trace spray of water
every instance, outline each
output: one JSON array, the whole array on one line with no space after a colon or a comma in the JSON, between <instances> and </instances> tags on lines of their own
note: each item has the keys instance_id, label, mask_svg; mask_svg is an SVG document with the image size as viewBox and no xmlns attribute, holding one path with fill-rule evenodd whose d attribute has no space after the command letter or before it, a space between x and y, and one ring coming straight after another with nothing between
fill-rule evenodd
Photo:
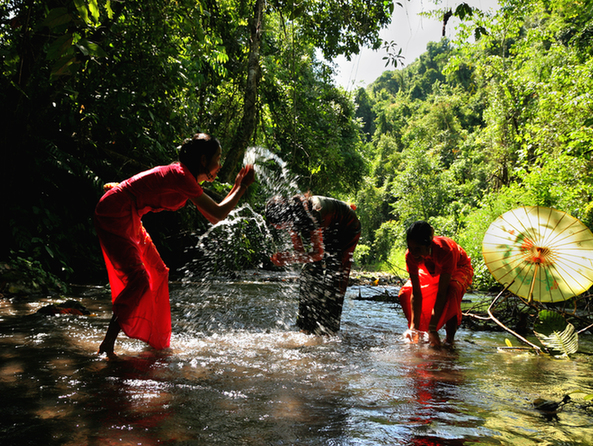
<instances>
[{"instance_id":1,"label":"spray of water","mask_svg":"<svg viewBox=\"0 0 593 446\"><path fill-rule=\"evenodd\" d=\"M272 272L273 266L268 258L275 252L286 249L289 242L286 231L277 232L269 227L261 214L263 209L255 209L249 204L243 204L232 211L226 219L210 227L204 234L198 235L194 244L186 249L192 259L180 270L183 274L183 290L171 304L183 307L185 329L191 332L209 332L227 329L234 326L231 320L233 312L232 303L237 301L237 295L229 287L221 288L216 285L231 281L244 280L250 273L244 270L256 270L252 277L272 276L278 279L278 274L296 276L295 272L284 273L276 271ZM263 204L272 195L292 196L299 193L296 176L290 172L285 162L277 155L262 147L250 147L246 152L243 163L254 165L258 185L250 192L256 197L255 202ZM285 315L286 307L278 308L276 325L286 328L286 320L294 320L294 314ZM222 307L220 311L203 311L203 302L214 298ZM294 297L294 290L289 286L285 288L286 298Z\"/></svg>"},{"instance_id":2,"label":"spray of water","mask_svg":"<svg viewBox=\"0 0 593 446\"><path fill-rule=\"evenodd\" d=\"M277 155L262 147L249 147L244 157L244 164L252 164L254 165L258 181L263 192L269 197L275 195L289 196L299 194L299 188L297 183L298 177L290 172L285 161L284 161Z\"/></svg>"}]
</instances>

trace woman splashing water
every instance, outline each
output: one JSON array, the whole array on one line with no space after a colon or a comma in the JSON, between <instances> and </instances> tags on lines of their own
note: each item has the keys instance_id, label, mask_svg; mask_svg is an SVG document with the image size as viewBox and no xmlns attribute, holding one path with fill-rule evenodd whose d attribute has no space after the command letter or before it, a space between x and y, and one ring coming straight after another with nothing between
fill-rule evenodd
<instances>
[{"instance_id":1,"label":"woman splashing water","mask_svg":"<svg viewBox=\"0 0 593 446\"><path fill-rule=\"evenodd\" d=\"M218 140L202 132L185 141L180 148L179 162L164 166L159 166L136 175L120 183L111 183L106 187L107 191L96 206L94 222L106 263L111 288L113 307L113 316L104 339L99 348L99 353L114 357L114 344L121 329L129 337L142 340L157 350L169 347L171 334L171 319L168 284L168 271L149 235L142 225L141 217L149 212L172 211L179 210L189 199L211 223L216 224L228 216L255 178L253 166L247 165L241 169L230 192L221 202L217 203L204 193L200 183L206 181L213 182L220 168L221 148Z\"/></svg>"},{"instance_id":2,"label":"woman splashing water","mask_svg":"<svg viewBox=\"0 0 593 446\"><path fill-rule=\"evenodd\" d=\"M296 263L305 263L300 278L300 295L297 325L304 333L319 334L334 334L339 331L343 303L352 263L352 254L358 242L361 226L353 209L346 203L335 199L309 194L297 195L289 199L276 196L268 201L265 212L266 220L276 228L289 231L294 251L275 253L271 258L273 263L280 266ZM305 251L305 244L310 244L310 251Z\"/></svg>"}]
</instances>

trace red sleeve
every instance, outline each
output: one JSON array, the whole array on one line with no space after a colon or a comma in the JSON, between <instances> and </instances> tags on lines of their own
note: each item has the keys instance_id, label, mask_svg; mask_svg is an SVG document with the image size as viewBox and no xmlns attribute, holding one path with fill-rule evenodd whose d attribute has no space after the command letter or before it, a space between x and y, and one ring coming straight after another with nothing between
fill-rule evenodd
<instances>
[{"instance_id":1,"label":"red sleeve","mask_svg":"<svg viewBox=\"0 0 593 446\"><path fill-rule=\"evenodd\" d=\"M407 272L411 274L413 273L418 274L418 269L419 265L417 261L410 255L409 250L406 250L405 256L406 266Z\"/></svg>"}]
</instances>

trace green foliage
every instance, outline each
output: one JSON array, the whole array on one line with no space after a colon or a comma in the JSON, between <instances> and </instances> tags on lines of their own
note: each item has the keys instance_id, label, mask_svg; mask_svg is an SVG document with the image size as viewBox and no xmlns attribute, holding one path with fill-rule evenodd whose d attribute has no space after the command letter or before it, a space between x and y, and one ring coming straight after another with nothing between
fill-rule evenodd
<instances>
[{"instance_id":1,"label":"green foliage","mask_svg":"<svg viewBox=\"0 0 593 446\"><path fill-rule=\"evenodd\" d=\"M390 259L392 251L397 251L403 249L402 241L405 241L405 228L398 222L391 220L390 221L384 222L376 232L374 241L372 247L372 261L379 263Z\"/></svg>"},{"instance_id":2,"label":"green foliage","mask_svg":"<svg viewBox=\"0 0 593 446\"><path fill-rule=\"evenodd\" d=\"M394 213L406 227L414 221L419 220L428 220L444 213L452 195L447 171L443 170L438 160L428 152L417 146L409 149L406 153L405 158L402 163L403 168L397 177L393 180L392 193L396 199L393 205Z\"/></svg>"},{"instance_id":3,"label":"green foliage","mask_svg":"<svg viewBox=\"0 0 593 446\"><path fill-rule=\"evenodd\" d=\"M363 243L358 243L353 254L353 262L355 267L369 264L368 258L371 252L371 247Z\"/></svg>"},{"instance_id":4,"label":"green foliage","mask_svg":"<svg viewBox=\"0 0 593 446\"><path fill-rule=\"evenodd\" d=\"M31 258L24 257L25 253L22 251L17 253L12 252L7 263L0 266L0 276L3 286L8 285L1 291L11 294L20 294L58 292L67 292L69 288L67 284L57 276L48 271L40 262Z\"/></svg>"},{"instance_id":5,"label":"green foliage","mask_svg":"<svg viewBox=\"0 0 593 446\"><path fill-rule=\"evenodd\" d=\"M243 1L148 0L139 2L85 0L7 1L0 4L0 53L1 59L0 98L2 102L0 144L8 149L2 164L4 184L2 200L7 218L2 220L2 259L10 249L23 251L53 273L73 281L77 276L103 276L102 258L92 225L93 210L105 182L119 181L155 165L168 163L178 158L174 147L199 130L218 136L228 156L234 136L241 133L239 118L244 108L253 4ZM254 110L257 129L246 137L256 145L267 147L287 160L292 171L299 175L302 189L324 194L354 193L366 171L361 133L352 97L331 84L332 67L317 59L318 48L327 56L356 54L363 43L380 47L379 31L389 20L393 2L352 0L344 2L266 2L262 44L257 61L262 74ZM207 224L192 209L146 217L145 222L166 261L178 259L191 230L204 231ZM241 238L240 264L259 261L248 241Z\"/></svg>"},{"instance_id":6,"label":"green foliage","mask_svg":"<svg viewBox=\"0 0 593 446\"><path fill-rule=\"evenodd\" d=\"M367 111L370 103L375 124L366 153L371 167L372 183L359 190L357 197L360 212L371 227L364 230L365 240L374 240L383 222L396 221L404 226L417 219L429 220L439 233L456 239L470 255L475 270L474 287L487 290L496 285L482 257L482 240L490 224L504 212L525 205L550 206L568 213L593 226L591 150L593 127L590 93L593 76L590 32L593 14L587 2L547 2L540 0L507 0L492 17L463 4L451 13L464 19L457 40L429 44L425 54L404 69L385 72L367 88L367 96L358 94ZM378 200L389 203L389 207L375 206L372 212L365 207ZM433 14L443 18L444 9ZM472 36L479 38L468 44Z\"/></svg>"},{"instance_id":7,"label":"green foliage","mask_svg":"<svg viewBox=\"0 0 593 446\"><path fill-rule=\"evenodd\" d=\"M330 59L341 54L349 56L358 52L359 47L364 45L377 49L381 46L381 41L378 35L379 30L388 23L394 8L394 2L382 0L326 0L322 2L310 0L300 2L298 7L293 6L293 2L287 2L290 7L291 18L299 21L302 25L301 31L306 40L310 41L322 51L324 56Z\"/></svg>"}]
</instances>

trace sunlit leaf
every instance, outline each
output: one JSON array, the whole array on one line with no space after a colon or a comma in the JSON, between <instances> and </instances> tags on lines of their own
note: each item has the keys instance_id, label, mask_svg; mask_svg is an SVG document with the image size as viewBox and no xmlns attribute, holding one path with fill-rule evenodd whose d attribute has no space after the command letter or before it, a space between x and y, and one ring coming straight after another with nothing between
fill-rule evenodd
<instances>
[{"instance_id":1,"label":"sunlit leaf","mask_svg":"<svg viewBox=\"0 0 593 446\"><path fill-rule=\"evenodd\" d=\"M92 22L89 15L89 10L84 0L73 0L74 3L79 14L81 19L88 25L92 25Z\"/></svg>"},{"instance_id":2,"label":"sunlit leaf","mask_svg":"<svg viewBox=\"0 0 593 446\"><path fill-rule=\"evenodd\" d=\"M546 335L550 335L554 332L559 332L564 330L566 326L566 321L562 315L557 312L548 310L543 310L539 312L538 317L539 321L534 328L537 331Z\"/></svg>"},{"instance_id":3,"label":"sunlit leaf","mask_svg":"<svg viewBox=\"0 0 593 446\"><path fill-rule=\"evenodd\" d=\"M543 345L553 351L562 353L563 355L568 356L578 351L578 334L572 324L568 323L562 332L555 331L548 335L547 335L534 331L534 333Z\"/></svg>"},{"instance_id":4,"label":"sunlit leaf","mask_svg":"<svg viewBox=\"0 0 593 446\"><path fill-rule=\"evenodd\" d=\"M99 24L100 13L99 6L97 0L89 0L88 7L92 17L95 24Z\"/></svg>"},{"instance_id":5,"label":"sunlit leaf","mask_svg":"<svg viewBox=\"0 0 593 446\"><path fill-rule=\"evenodd\" d=\"M111 0L107 0L104 6L107 12L107 15L110 20L113 19L114 15L114 13L111 4Z\"/></svg>"},{"instance_id":6,"label":"sunlit leaf","mask_svg":"<svg viewBox=\"0 0 593 446\"><path fill-rule=\"evenodd\" d=\"M75 44L85 56L106 57L106 53L97 43L91 42L86 39L81 39Z\"/></svg>"}]
</instances>

